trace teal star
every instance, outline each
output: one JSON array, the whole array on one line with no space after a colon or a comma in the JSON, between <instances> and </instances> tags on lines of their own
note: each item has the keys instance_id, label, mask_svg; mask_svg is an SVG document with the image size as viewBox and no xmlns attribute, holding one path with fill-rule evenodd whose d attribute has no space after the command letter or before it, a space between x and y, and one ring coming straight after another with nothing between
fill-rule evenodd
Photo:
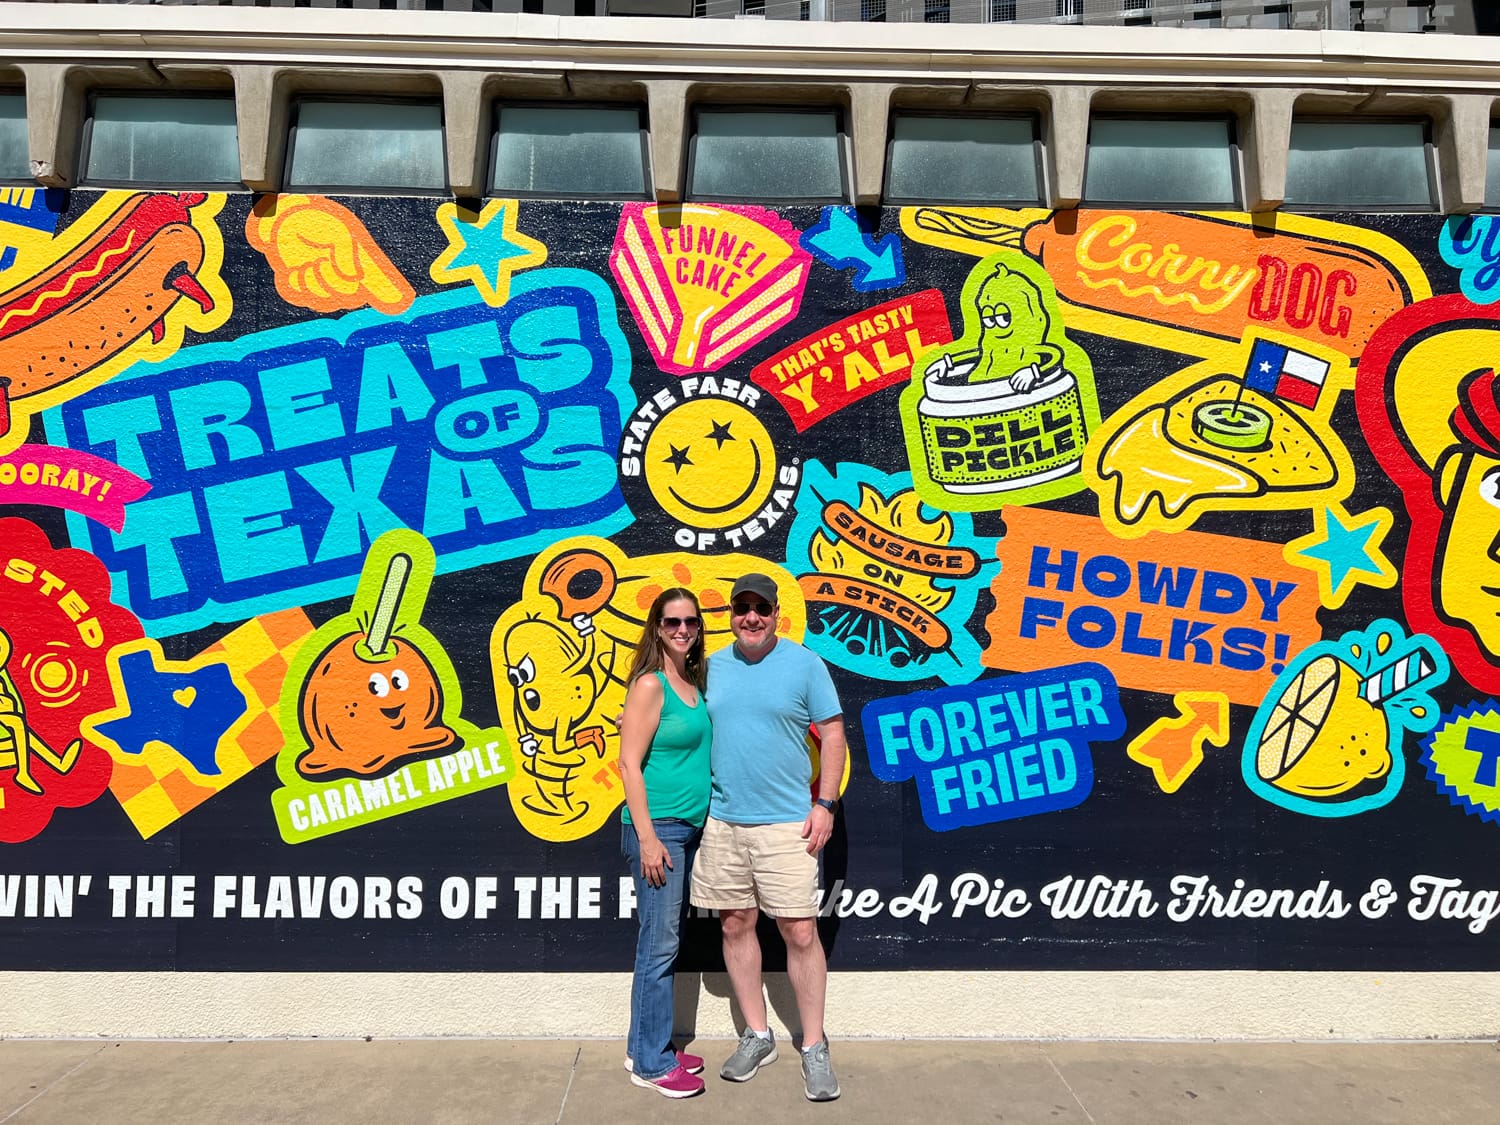
<instances>
[{"instance_id":1,"label":"teal star","mask_svg":"<svg viewBox=\"0 0 1500 1125\"><path fill-rule=\"evenodd\" d=\"M498 307L508 299L511 275L517 270L542 264L548 254L544 244L519 232L515 227L520 205L516 200L489 200L478 215L460 210L456 204L444 204L438 208L437 220L448 239L448 246L430 268L430 276L440 284L468 281L472 283L490 305Z\"/></svg>"},{"instance_id":2,"label":"teal star","mask_svg":"<svg viewBox=\"0 0 1500 1125\"><path fill-rule=\"evenodd\" d=\"M1381 507L1352 517L1340 508L1325 508L1315 514L1315 531L1286 545L1285 553L1288 561L1305 566L1299 559L1311 561L1318 573L1321 601L1332 609L1342 605L1354 585L1362 582L1386 589L1394 584L1397 576L1394 568L1381 549L1381 544L1392 523L1391 513Z\"/></svg>"}]
</instances>

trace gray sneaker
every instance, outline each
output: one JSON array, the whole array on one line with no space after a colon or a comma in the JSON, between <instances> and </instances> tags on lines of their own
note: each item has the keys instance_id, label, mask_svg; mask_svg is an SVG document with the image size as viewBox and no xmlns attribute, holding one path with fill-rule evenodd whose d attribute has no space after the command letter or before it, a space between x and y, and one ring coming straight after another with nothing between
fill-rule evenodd
<instances>
[{"instance_id":1,"label":"gray sneaker","mask_svg":"<svg viewBox=\"0 0 1500 1125\"><path fill-rule=\"evenodd\" d=\"M748 1028L742 1035L735 1051L726 1061L720 1071L721 1078L742 1083L753 1078L760 1068L775 1061L778 1057L773 1034L770 1039L762 1039Z\"/></svg>"},{"instance_id":2,"label":"gray sneaker","mask_svg":"<svg viewBox=\"0 0 1500 1125\"><path fill-rule=\"evenodd\" d=\"M841 1091L831 1064L829 1046L826 1039L802 1051L802 1069L807 1100L816 1102L829 1101L839 1098Z\"/></svg>"}]
</instances>

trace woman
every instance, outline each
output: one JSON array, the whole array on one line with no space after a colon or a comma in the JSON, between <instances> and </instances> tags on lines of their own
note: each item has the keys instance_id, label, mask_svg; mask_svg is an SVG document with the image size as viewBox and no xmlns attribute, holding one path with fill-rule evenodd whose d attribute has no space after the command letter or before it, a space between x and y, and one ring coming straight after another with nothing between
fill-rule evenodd
<instances>
[{"instance_id":1,"label":"woman","mask_svg":"<svg viewBox=\"0 0 1500 1125\"><path fill-rule=\"evenodd\" d=\"M668 1097L685 1098L703 1092L702 1059L675 1051L672 1043L674 966L687 904L686 885L709 805L711 727L705 698L706 666L701 618L696 597L683 587L665 590L653 601L632 665L621 726L620 768L627 804L622 816L622 849L635 880L639 926L634 975L627 1064L634 1084L654 1089Z\"/></svg>"}]
</instances>

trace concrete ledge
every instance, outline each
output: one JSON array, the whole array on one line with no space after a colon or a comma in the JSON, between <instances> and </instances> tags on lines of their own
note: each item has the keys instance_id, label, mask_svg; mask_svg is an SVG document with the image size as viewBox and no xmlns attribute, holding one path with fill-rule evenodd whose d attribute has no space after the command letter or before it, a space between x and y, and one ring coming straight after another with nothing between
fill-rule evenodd
<instances>
[{"instance_id":1,"label":"concrete ledge","mask_svg":"<svg viewBox=\"0 0 1500 1125\"><path fill-rule=\"evenodd\" d=\"M829 979L828 1027L834 1037L1241 1039L1343 1040L1495 1037L1500 1031L1500 973L1280 973L1244 972L834 972ZM624 1036L628 1028L629 974L528 974L76 973L0 972L0 1037L165 1038ZM730 1039L738 1028L723 975L680 973L676 1022L683 1035ZM784 976L772 975L767 985L773 1024L779 1032L796 1031L795 1004Z\"/></svg>"}]
</instances>

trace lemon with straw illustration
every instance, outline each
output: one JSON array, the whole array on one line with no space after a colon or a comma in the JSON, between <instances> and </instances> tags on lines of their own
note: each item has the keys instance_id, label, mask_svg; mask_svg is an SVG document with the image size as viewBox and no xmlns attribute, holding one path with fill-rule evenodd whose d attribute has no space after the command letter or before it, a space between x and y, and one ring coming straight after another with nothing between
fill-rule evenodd
<instances>
[{"instance_id":1,"label":"lemon with straw illustration","mask_svg":"<svg viewBox=\"0 0 1500 1125\"><path fill-rule=\"evenodd\" d=\"M1374 623L1368 631L1347 634L1337 643L1325 642L1309 647L1279 678L1260 707L1248 733L1242 759L1242 772L1253 791L1280 806L1320 816L1342 816L1387 803L1399 789L1405 773L1400 743L1405 730L1430 730L1438 711L1426 689L1447 678L1447 659L1429 637L1408 638L1395 622L1384 620ZM1382 778L1388 779L1377 794L1336 800Z\"/></svg>"}]
</instances>

